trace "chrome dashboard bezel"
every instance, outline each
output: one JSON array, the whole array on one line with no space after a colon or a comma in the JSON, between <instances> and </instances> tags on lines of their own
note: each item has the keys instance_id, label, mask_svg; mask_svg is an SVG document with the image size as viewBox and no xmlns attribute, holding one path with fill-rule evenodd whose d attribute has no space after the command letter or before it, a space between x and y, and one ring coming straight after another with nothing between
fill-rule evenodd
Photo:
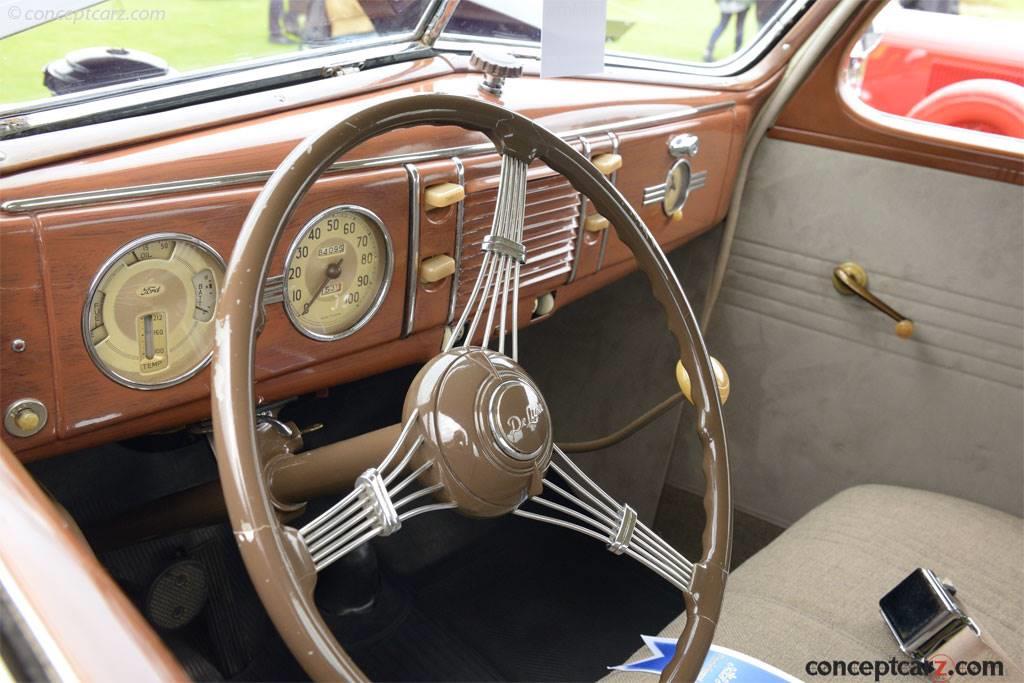
<instances>
[{"instance_id":1,"label":"chrome dashboard bezel","mask_svg":"<svg viewBox=\"0 0 1024 683\"><path fill-rule=\"evenodd\" d=\"M353 335L365 326L375 315L381 306L390 288L394 267L394 254L391 236L384 223L374 212L362 206L351 204L340 204L328 208L315 215L304 224L290 244L285 256L284 263L281 273L282 281L282 305L294 328L305 336L316 341L326 342L339 340ZM382 285L370 307L366 311L353 325L334 335L326 335L307 329L301 322L290 306L288 296L289 292L287 276L288 265L291 255L310 229L327 216L338 211L352 211L363 216L375 224L383 235L387 260Z\"/></svg>"},{"instance_id":2,"label":"chrome dashboard bezel","mask_svg":"<svg viewBox=\"0 0 1024 683\"><path fill-rule=\"evenodd\" d=\"M91 305L100 283L111 267L128 252L146 243L169 239L185 242L205 251L212 256L226 273L226 263L217 250L201 239L184 233L170 232L160 232L145 235L130 241L118 249L105 260L94 276L90 284L82 311L81 326L83 343L95 367L110 379L125 387L146 391L159 390L180 384L195 376L210 363L213 355L213 345L201 362L185 372L170 379L153 384L142 383L122 376L107 366L99 357L90 340L89 315ZM218 302L222 283L218 281Z\"/></svg>"}]
</instances>

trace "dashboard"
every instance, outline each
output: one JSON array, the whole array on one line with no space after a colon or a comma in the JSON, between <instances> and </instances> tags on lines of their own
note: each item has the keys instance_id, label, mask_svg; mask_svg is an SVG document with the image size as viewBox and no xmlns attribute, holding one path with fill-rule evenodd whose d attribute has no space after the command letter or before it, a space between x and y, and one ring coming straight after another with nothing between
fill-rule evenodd
<instances>
[{"instance_id":1,"label":"dashboard","mask_svg":"<svg viewBox=\"0 0 1024 683\"><path fill-rule=\"evenodd\" d=\"M343 116L360 102L424 91L476 94L477 74L449 74L330 102L160 139L16 173L0 180L0 366L6 442L25 461L208 418L214 319L226 267L243 221L270 172L304 135ZM381 135L333 164L298 205L271 260L263 291L263 323L256 351L256 395L265 402L317 390L432 357L464 304L482 260L482 245L495 209L500 160L482 135L448 127L422 127ZM525 78L510 84L502 104L547 125L595 163L638 210L663 247L672 248L715 226L724 216L755 93L735 94L635 84ZM522 272L520 326L540 322L568 303L632 271L632 258L611 227L566 180L537 161L529 168L524 240L528 253Z\"/></svg>"}]
</instances>

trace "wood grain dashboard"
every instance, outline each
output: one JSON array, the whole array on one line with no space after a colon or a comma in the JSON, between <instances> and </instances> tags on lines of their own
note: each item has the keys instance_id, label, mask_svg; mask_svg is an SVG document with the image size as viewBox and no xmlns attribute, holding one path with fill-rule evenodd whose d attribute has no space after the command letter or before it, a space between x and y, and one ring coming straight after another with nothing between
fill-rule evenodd
<instances>
[{"instance_id":1,"label":"wood grain dashboard","mask_svg":"<svg viewBox=\"0 0 1024 683\"><path fill-rule=\"evenodd\" d=\"M175 136L18 173L0 180L0 407L30 396L47 406L48 420L40 433L24 438L2 436L23 461L46 457L87 446L195 422L209 416L210 381L208 368L179 385L146 392L117 384L97 369L85 347L80 323L89 285L106 260L128 241L156 232L179 232L204 240L227 261L246 215L269 173L303 136L366 103L426 91L476 95L477 75L450 73L300 109ZM271 261L271 276L282 274L287 246L310 218L333 205L356 204L378 214L390 236L395 259L392 280L380 308L363 328L342 340L323 342L304 337L292 324L279 301L268 304L256 356L257 396L265 402L317 390L431 357L439 347L447 324L461 309L480 257L480 243L493 211L499 159L481 135L448 127L426 127L394 132L367 143L324 173L299 205ZM637 84L524 78L509 84L503 104L546 125L590 156L615 151L624 159L613 180L666 249L676 247L723 219L745 135L759 92L731 93ZM631 255L612 230L588 232L580 225L589 210L583 197L537 162L530 170L525 237L536 256L524 266L520 325L533 324L532 303L540 294L554 293L556 309L631 271ZM683 132L699 136L700 150L691 160L695 183L680 220L668 218L653 197L675 160L666 143ZM444 253L457 259L457 274L428 286L417 281L420 261ZM424 189L443 182L458 182L467 188L461 205L425 210ZM24 341L23 351L14 350L15 339Z\"/></svg>"}]
</instances>

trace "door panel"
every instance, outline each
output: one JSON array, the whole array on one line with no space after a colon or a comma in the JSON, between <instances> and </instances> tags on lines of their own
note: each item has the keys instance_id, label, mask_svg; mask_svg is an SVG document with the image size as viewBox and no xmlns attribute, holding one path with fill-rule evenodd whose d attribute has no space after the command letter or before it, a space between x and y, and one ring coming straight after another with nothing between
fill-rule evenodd
<instances>
[{"instance_id":1,"label":"door panel","mask_svg":"<svg viewBox=\"0 0 1024 683\"><path fill-rule=\"evenodd\" d=\"M737 506L786 525L839 490L861 483L890 483L948 493L1022 515L1024 417L1024 193L1017 185L769 138L765 140L752 167L726 280L710 326L709 346L731 372L733 391L726 413ZM899 340L891 320L855 297L839 296L830 281L833 266L852 259L868 270L870 290L917 323L913 339ZM670 469L669 482L692 490L699 483L681 460Z\"/></svg>"}]
</instances>

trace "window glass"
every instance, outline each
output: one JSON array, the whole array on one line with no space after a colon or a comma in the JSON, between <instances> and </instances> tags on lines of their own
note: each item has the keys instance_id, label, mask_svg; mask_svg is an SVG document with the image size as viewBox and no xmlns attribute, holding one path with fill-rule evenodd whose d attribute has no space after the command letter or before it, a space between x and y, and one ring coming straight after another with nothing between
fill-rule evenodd
<instances>
[{"instance_id":1,"label":"window glass","mask_svg":"<svg viewBox=\"0 0 1024 683\"><path fill-rule=\"evenodd\" d=\"M1024 139L1024 0L892 0L877 16L870 30L859 40L851 56L846 83L854 96L874 110L917 120Z\"/></svg>"},{"instance_id":2,"label":"window glass","mask_svg":"<svg viewBox=\"0 0 1024 683\"><path fill-rule=\"evenodd\" d=\"M8 104L167 74L174 74L291 53L315 47L352 45L377 37L410 32L415 28L431 0L107 0L6 0L1 3L5 21L0 27L0 104Z\"/></svg>"},{"instance_id":3,"label":"window glass","mask_svg":"<svg viewBox=\"0 0 1024 683\"><path fill-rule=\"evenodd\" d=\"M791 0L607 0L606 39L608 51L636 56L690 62L718 62L728 60L754 42L760 33ZM541 33L541 2L518 0L462 0L448 28L448 33L490 38L539 41Z\"/></svg>"}]
</instances>

